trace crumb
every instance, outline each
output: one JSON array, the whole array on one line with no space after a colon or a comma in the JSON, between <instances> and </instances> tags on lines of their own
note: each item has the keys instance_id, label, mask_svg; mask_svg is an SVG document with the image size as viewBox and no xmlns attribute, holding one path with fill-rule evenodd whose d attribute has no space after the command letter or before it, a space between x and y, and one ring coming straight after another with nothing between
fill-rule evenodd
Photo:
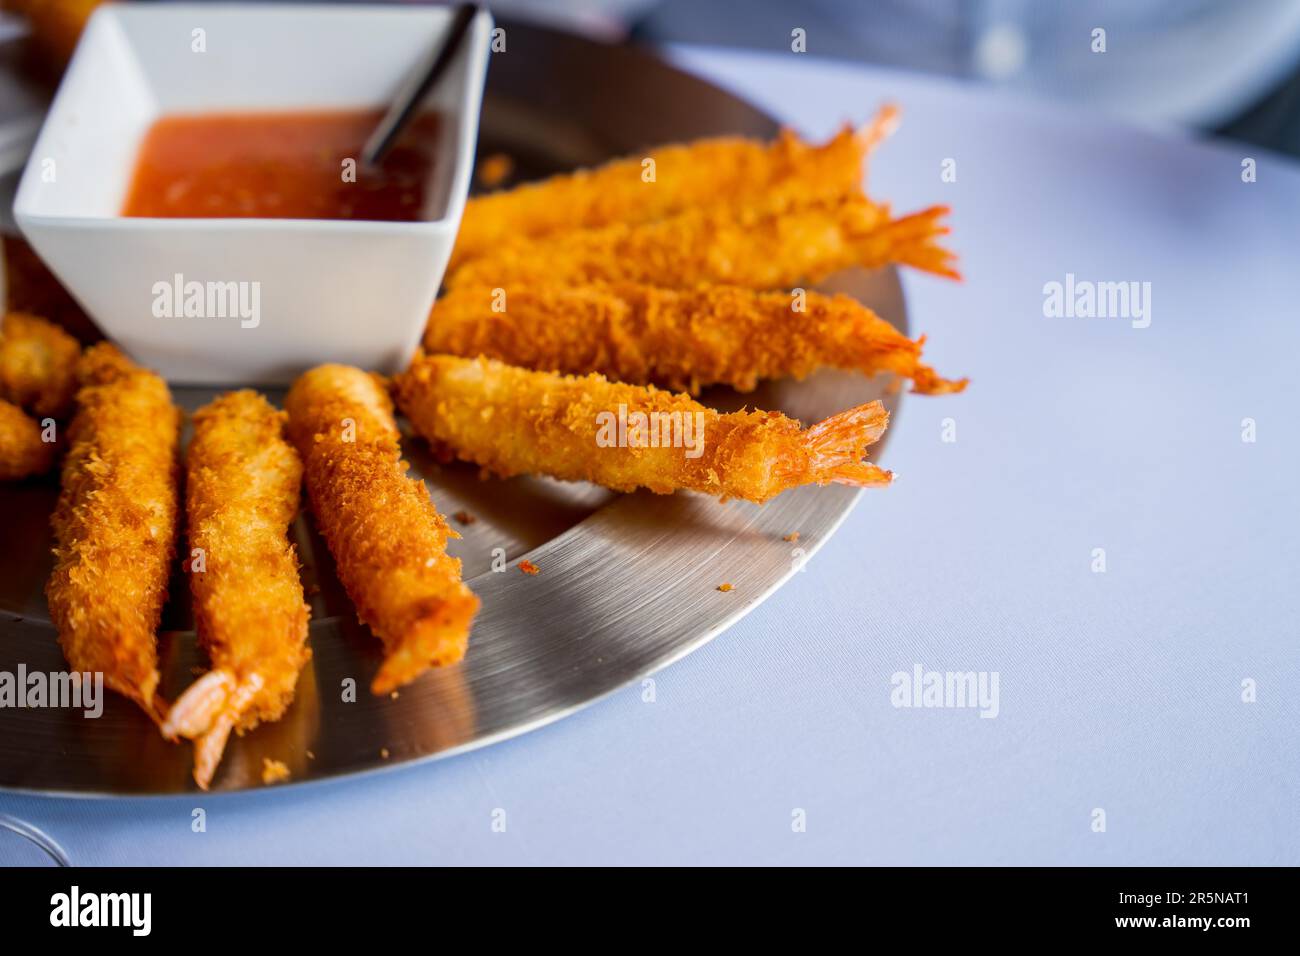
<instances>
[{"instance_id":1,"label":"crumb","mask_svg":"<svg viewBox=\"0 0 1300 956\"><path fill-rule=\"evenodd\" d=\"M477 175L480 184L486 188L493 188L502 184L512 174L514 167L514 161L509 155L502 153L494 153L483 159L478 166Z\"/></svg>"},{"instance_id":2,"label":"crumb","mask_svg":"<svg viewBox=\"0 0 1300 956\"><path fill-rule=\"evenodd\" d=\"M724 583L717 586L716 590L723 592L729 592L733 590L733 585L730 583Z\"/></svg>"},{"instance_id":3,"label":"crumb","mask_svg":"<svg viewBox=\"0 0 1300 956\"><path fill-rule=\"evenodd\" d=\"M800 533L796 531L787 534L783 536L783 540L787 542L794 542L799 541Z\"/></svg>"},{"instance_id":4,"label":"crumb","mask_svg":"<svg viewBox=\"0 0 1300 956\"><path fill-rule=\"evenodd\" d=\"M315 760L315 753L309 749L306 751L306 755L309 760Z\"/></svg>"},{"instance_id":5,"label":"crumb","mask_svg":"<svg viewBox=\"0 0 1300 956\"><path fill-rule=\"evenodd\" d=\"M390 753L389 748L383 747L385 748L381 748L380 753L381 758L386 760L389 759Z\"/></svg>"},{"instance_id":6,"label":"crumb","mask_svg":"<svg viewBox=\"0 0 1300 956\"><path fill-rule=\"evenodd\" d=\"M399 693L397 690L393 690L390 694L390 699L395 700L399 699Z\"/></svg>"},{"instance_id":7,"label":"crumb","mask_svg":"<svg viewBox=\"0 0 1300 956\"><path fill-rule=\"evenodd\" d=\"M526 559L519 562L518 566L521 571L528 575L538 575L542 569L530 561Z\"/></svg>"},{"instance_id":8,"label":"crumb","mask_svg":"<svg viewBox=\"0 0 1300 956\"><path fill-rule=\"evenodd\" d=\"M270 785L286 781L290 778L290 770L283 762L269 758L263 758L262 781L264 785Z\"/></svg>"},{"instance_id":9,"label":"crumb","mask_svg":"<svg viewBox=\"0 0 1300 956\"><path fill-rule=\"evenodd\" d=\"M453 513L453 518L459 523L463 525L473 525L478 519L466 510L461 510Z\"/></svg>"}]
</instances>

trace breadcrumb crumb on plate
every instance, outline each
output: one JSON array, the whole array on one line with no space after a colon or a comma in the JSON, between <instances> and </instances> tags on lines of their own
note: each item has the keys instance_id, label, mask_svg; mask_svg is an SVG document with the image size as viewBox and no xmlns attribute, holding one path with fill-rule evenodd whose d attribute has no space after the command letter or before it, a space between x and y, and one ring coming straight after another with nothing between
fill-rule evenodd
<instances>
[{"instance_id":1,"label":"breadcrumb crumb on plate","mask_svg":"<svg viewBox=\"0 0 1300 956\"><path fill-rule=\"evenodd\" d=\"M506 153L493 153L484 158L480 163L477 170L477 178L480 185L487 189L493 189L503 184L513 174L515 165L513 158Z\"/></svg>"},{"instance_id":2,"label":"breadcrumb crumb on plate","mask_svg":"<svg viewBox=\"0 0 1300 956\"><path fill-rule=\"evenodd\" d=\"M263 757L262 781L263 785L272 785L288 781L292 775L286 764L281 761Z\"/></svg>"}]
</instances>

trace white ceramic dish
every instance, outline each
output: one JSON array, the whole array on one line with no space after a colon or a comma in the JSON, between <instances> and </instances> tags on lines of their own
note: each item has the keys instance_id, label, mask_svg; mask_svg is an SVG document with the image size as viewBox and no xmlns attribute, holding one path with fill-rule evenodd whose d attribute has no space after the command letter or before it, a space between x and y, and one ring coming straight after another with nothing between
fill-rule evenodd
<instances>
[{"instance_id":1,"label":"white ceramic dish","mask_svg":"<svg viewBox=\"0 0 1300 956\"><path fill-rule=\"evenodd\" d=\"M438 7L150 4L117 3L99 8L88 24L23 173L14 207L17 224L43 259L108 335L139 361L178 383L287 383L297 372L326 360L389 371L402 365L415 349L450 253L470 182L492 22L487 13L477 15L454 63L426 104L442 115L442 130L422 221L376 222L274 219L127 219L120 215L141 139L155 118L170 113L383 107L451 21L451 9ZM181 308L167 308L158 283L175 284L176 275L214 291L205 317L185 317ZM242 308L235 307L230 292L243 293Z\"/></svg>"}]
</instances>

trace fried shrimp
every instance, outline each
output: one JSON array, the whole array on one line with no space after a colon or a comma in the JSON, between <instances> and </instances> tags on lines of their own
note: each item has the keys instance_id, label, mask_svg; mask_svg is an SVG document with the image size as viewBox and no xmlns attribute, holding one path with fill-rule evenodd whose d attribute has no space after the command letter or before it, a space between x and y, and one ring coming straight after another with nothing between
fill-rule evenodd
<instances>
[{"instance_id":1,"label":"fried shrimp","mask_svg":"<svg viewBox=\"0 0 1300 956\"><path fill-rule=\"evenodd\" d=\"M86 350L78 364L78 409L68 430L69 449L62 468L62 492L53 517L55 566L45 591L66 659L76 671L103 672L106 685L137 703L157 720L163 703L155 697L158 680L156 637L174 555L178 504L176 454L181 416L163 379L133 364L113 346L105 343Z\"/></svg>"},{"instance_id":2,"label":"fried shrimp","mask_svg":"<svg viewBox=\"0 0 1300 956\"><path fill-rule=\"evenodd\" d=\"M387 693L419 676L426 668L456 663L465 655L471 622L480 602L462 581L460 561L446 554L447 539L459 536L436 510L422 481L407 477L389 397L375 377L352 367L325 364L298 377L286 399L290 436L302 456L310 502L319 527L337 564L338 574L359 615L384 644L385 658L371 686L375 694Z\"/></svg>"},{"instance_id":3,"label":"fried shrimp","mask_svg":"<svg viewBox=\"0 0 1300 956\"><path fill-rule=\"evenodd\" d=\"M76 368L81 349L78 341L57 325L21 312L9 312L0 323L0 397L24 407L37 416L50 416L61 419L70 412L76 389Z\"/></svg>"},{"instance_id":4,"label":"fried shrimp","mask_svg":"<svg viewBox=\"0 0 1300 956\"><path fill-rule=\"evenodd\" d=\"M617 283L606 286L530 286L509 293L503 312L493 309L500 302L492 288L453 289L435 304L424 338L425 351L471 358L479 355L535 370L576 374L596 372L625 383L655 384L696 394L702 386L719 383L749 392L761 378L804 377L822 366L872 373L891 372L911 379L917 392L932 394L961 391L967 382L944 380L920 362L923 340L912 341L866 307L845 295L766 293L735 286L710 286L689 290L673 290L631 283Z\"/></svg>"},{"instance_id":5,"label":"fried shrimp","mask_svg":"<svg viewBox=\"0 0 1300 956\"><path fill-rule=\"evenodd\" d=\"M760 289L787 288L798 281L816 282L832 273L852 266L877 267L895 262L955 278L960 277L951 265L951 255L934 241L949 230L938 221L949 210L941 205L895 220L887 208L858 198L773 213L694 210L655 222L631 225L620 223L552 238L503 242L489 254L468 263L447 278L448 289L474 285L505 289L507 294L534 285L627 281L677 288L709 284L728 284Z\"/></svg>"},{"instance_id":6,"label":"fried shrimp","mask_svg":"<svg viewBox=\"0 0 1300 956\"><path fill-rule=\"evenodd\" d=\"M50 470L54 462L55 443L43 441L42 426L16 405L0 399L0 481L15 480L44 473Z\"/></svg>"},{"instance_id":7,"label":"fried shrimp","mask_svg":"<svg viewBox=\"0 0 1300 956\"><path fill-rule=\"evenodd\" d=\"M531 472L568 480L587 480L621 492L643 487L660 494L684 488L722 497L764 502L786 489L805 484L884 485L892 479L890 473L862 460L866 450L884 432L889 416L879 401L851 409L805 429L800 423L775 412L750 411L722 414L681 395L649 387L614 383L597 374L580 377L524 370L492 360L420 355L397 380L398 403L419 432L440 448L502 477Z\"/></svg>"},{"instance_id":8,"label":"fried shrimp","mask_svg":"<svg viewBox=\"0 0 1300 956\"><path fill-rule=\"evenodd\" d=\"M176 700L162 726L163 735L195 740L195 781L207 790L232 728L241 734L263 722L279 720L292 701L299 675L311 655L307 647L309 608L305 605L296 552L286 533L298 509L302 469L298 454L282 435L285 417L255 391L243 390L221 396L194 414L194 435L187 454L186 503L191 554L190 581L197 634L214 666Z\"/></svg>"},{"instance_id":9,"label":"fried shrimp","mask_svg":"<svg viewBox=\"0 0 1300 956\"><path fill-rule=\"evenodd\" d=\"M861 193L866 155L897 123L897 109L884 107L873 121L858 130L846 127L824 145L812 146L787 129L772 143L736 137L709 139L654 149L645 156L620 159L607 164L468 201L452 256L451 269L490 252L502 242L518 237L535 238L575 229L604 227L612 224L647 222L702 206L750 207L774 212L809 203L828 202Z\"/></svg>"}]
</instances>

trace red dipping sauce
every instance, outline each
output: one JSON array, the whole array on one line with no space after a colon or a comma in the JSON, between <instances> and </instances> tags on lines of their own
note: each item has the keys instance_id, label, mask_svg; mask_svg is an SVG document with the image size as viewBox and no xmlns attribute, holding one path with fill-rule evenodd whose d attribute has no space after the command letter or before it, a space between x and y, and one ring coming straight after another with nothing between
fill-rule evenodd
<instances>
[{"instance_id":1,"label":"red dipping sauce","mask_svg":"<svg viewBox=\"0 0 1300 956\"><path fill-rule=\"evenodd\" d=\"M142 142L122 215L129 217L196 218L262 218L401 221L421 220L437 143L438 117L426 112L412 121L376 171L363 170L359 159L362 146L383 115L379 110L195 114L164 116L151 125Z\"/></svg>"}]
</instances>

